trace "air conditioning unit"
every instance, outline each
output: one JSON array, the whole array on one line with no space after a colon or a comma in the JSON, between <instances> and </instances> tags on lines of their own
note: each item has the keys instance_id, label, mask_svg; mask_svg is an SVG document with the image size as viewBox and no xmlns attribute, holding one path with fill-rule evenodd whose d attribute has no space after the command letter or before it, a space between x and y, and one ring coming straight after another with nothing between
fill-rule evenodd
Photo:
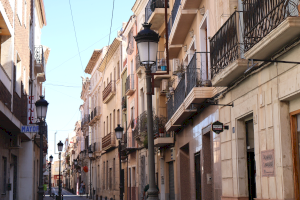
<instances>
[{"instance_id":1,"label":"air conditioning unit","mask_svg":"<svg viewBox=\"0 0 300 200\"><path fill-rule=\"evenodd\" d=\"M170 155L171 159L171 160L175 160L175 148L174 147L170 149L171 151L171 157Z\"/></svg>"},{"instance_id":2,"label":"air conditioning unit","mask_svg":"<svg viewBox=\"0 0 300 200\"><path fill-rule=\"evenodd\" d=\"M174 58L172 61L173 70L173 74L177 74L178 70L179 72L180 64L180 60L178 58Z\"/></svg>"},{"instance_id":3,"label":"air conditioning unit","mask_svg":"<svg viewBox=\"0 0 300 200\"><path fill-rule=\"evenodd\" d=\"M19 135L15 136L14 135L11 139L10 144L10 148L21 148L21 139Z\"/></svg>"},{"instance_id":4,"label":"air conditioning unit","mask_svg":"<svg viewBox=\"0 0 300 200\"><path fill-rule=\"evenodd\" d=\"M168 87L168 79L162 79L161 84L161 89L160 93L167 93Z\"/></svg>"}]
</instances>

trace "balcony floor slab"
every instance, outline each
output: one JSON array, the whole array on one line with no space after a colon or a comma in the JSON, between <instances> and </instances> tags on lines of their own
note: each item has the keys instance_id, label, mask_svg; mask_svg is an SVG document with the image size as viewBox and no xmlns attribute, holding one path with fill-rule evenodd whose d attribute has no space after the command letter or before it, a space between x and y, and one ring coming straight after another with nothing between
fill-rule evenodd
<instances>
[{"instance_id":1,"label":"balcony floor slab","mask_svg":"<svg viewBox=\"0 0 300 200\"><path fill-rule=\"evenodd\" d=\"M151 15L148 21L148 23L151 23L152 24L151 29L155 30L159 30L162 25L163 25L165 16L165 8L155 8L154 12ZM168 9L168 15L170 12L169 7Z\"/></svg>"},{"instance_id":2,"label":"balcony floor slab","mask_svg":"<svg viewBox=\"0 0 300 200\"><path fill-rule=\"evenodd\" d=\"M216 87L224 87L228 86L228 85L239 77L247 70L248 66L248 60L244 59L238 59L233 62L220 71L211 81L213 86Z\"/></svg>"},{"instance_id":3,"label":"balcony floor slab","mask_svg":"<svg viewBox=\"0 0 300 200\"><path fill-rule=\"evenodd\" d=\"M211 98L214 96L214 87L194 87L190 92L188 95L185 99L183 104L185 109L188 110L189 106L193 103L198 103L196 104L203 103L206 99Z\"/></svg>"},{"instance_id":4,"label":"balcony floor slab","mask_svg":"<svg viewBox=\"0 0 300 200\"><path fill-rule=\"evenodd\" d=\"M154 147L161 147L175 143L174 142L174 137L159 137L155 139L154 140Z\"/></svg>"}]
</instances>

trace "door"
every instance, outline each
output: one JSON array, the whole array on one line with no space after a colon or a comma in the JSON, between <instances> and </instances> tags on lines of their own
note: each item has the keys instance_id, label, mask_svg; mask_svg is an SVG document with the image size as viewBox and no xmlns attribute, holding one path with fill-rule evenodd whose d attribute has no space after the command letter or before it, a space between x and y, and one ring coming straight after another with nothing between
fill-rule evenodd
<instances>
[{"instance_id":1,"label":"door","mask_svg":"<svg viewBox=\"0 0 300 200\"><path fill-rule=\"evenodd\" d=\"M246 132L246 138L247 158L247 168L248 180L248 184L249 200L254 200L255 197L256 199L256 179L255 181L256 173L256 169L254 149L254 133L253 120L250 120L245 122Z\"/></svg>"},{"instance_id":2,"label":"door","mask_svg":"<svg viewBox=\"0 0 300 200\"><path fill-rule=\"evenodd\" d=\"M201 200L201 169L200 156L200 152L198 152L197 154L196 152L194 159L195 157L195 188L196 200Z\"/></svg>"},{"instance_id":3,"label":"door","mask_svg":"<svg viewBox=\"0 0 300 200\"><path fill-rule=\"evenodd\" d=\"M175 186L174 181L174 165L173 161L171 162L169 162L169 200L175 200L175 189L174 184Z\"/></svg>"}]
</instances>

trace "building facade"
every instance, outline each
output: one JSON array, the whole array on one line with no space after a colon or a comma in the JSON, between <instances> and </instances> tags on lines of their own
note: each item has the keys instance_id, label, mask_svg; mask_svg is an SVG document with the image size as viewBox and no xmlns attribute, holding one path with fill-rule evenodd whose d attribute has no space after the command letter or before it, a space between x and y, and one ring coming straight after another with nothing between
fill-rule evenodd
<instances>
[{"instance_id":1,"label":"building facade","mask_svg":"<svg viewBox=\"0 0 300 200\"><path fill-rule=\"evenodd\" d=\"M44 146L44 160L39 160L40 148L39 144L41 139L37 133L21 133L21 125L30 125L36 122L35 102L39 99L39 96L44 94L42 91L42 85L46 80L45 70L50 51L49 48L41 44L41 29L47 25L44 5L43 1L23 0L0 0L1 26L1 51L0 55L1 59L0 74L0 133L1 137L0 152L1 161L0 162L1 180L0 184L1 190L0 200L37 199L39 171L46 172L47 136L47 131L43 134ZM39 162L43 162L43 170L39 166Z\"/></svg>"},{"instance_id":2,"label":"building facade","mask_svg":"<svg viewBox=\"0 0 300 200\"><path fill-rule=\"evenodd\" d=\"M226 200L249 199L299 199L299 126L300 112L298 78L300 22L299 13L299 0L277 1L242 0L228 1L220 1L169 0L166 6L164 0L137 0L132 7L133 14L123 26L110 46L94 52L85 71L92 76L84 80L82 94L84 114L82 118L83 135L86 139L85 152L92 151L92 155L84 166L91 166L86 174L91 193L95 199L119 199L120 190L119 185L121 180L124 200L143 200L144 187L149 183L147 129L147 113L145 67L140 65L137 46L133 38L142 28L142 22L152 23L151 28L160 35L156 64L151 69L153 74L152 85L153 128L155 152L155 180L159 190L159 200L202 199ZM119 169L118 142L113 131L118 123L125 129L121 142L121 172ZM219 133L213 132L213 124L218 121L223 124L223 132Z\"/></svg>"}]
</instances>

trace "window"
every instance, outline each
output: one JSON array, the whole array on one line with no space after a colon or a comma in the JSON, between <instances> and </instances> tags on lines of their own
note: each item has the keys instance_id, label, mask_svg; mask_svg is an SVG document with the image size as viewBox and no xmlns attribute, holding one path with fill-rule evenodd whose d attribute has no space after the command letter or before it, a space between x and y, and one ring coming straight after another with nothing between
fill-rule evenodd
<instances>
[{"instance_id":1,"label":"window","mask_svg":"<svg viewBox=\"0 0 300 200\"><path fill-rule=\"evenodd\" d=\"M104 133L104 137L105 135L105 121L104 123L104 127L103 125Z\"/></svg>"},{"instance_id":2,"label":"window","mask_svg":"<svg viewBox=\"0 0 300 200\"><path fill-rule=\"evenodd\" d=\"M17 13L21 26L22 24L22 12L23 4L23 0L17 0Z\"/></svg>"},{"instance_id":3,"label":"window","mask_svg":"<svg viewBox=\"0 0 300 200\"><path fill-rule=\"evenodd\" d=\"M115 157L113 160L113 167L112 165L113 171L113 175L112 179L113 183L112 182L113 186L113 189L118 189L116 188L117 184L115 180L115 168L116 170L115 163Z\"/></svg>"},{"instance_id":4,"label":"window","mask_svg":"<svg viewBox=\"0 0 300 200\"><path fill-rule=\"evenodd\" d=\"M21 86L22 70L22 63L20 58L18 54L17 57L17 66L15 68L15 90L17 94L21 97Z\"/></svg>"},{"instance_id":5,"label":"window","mask_svg":"<svg viewBox=\"0 0 300 200\"><path fill-rule=\"evenodd\" d=\"M6 178L7 174L7 158L5 157L3 157L2 161L3 159L3 186L2 190L3 188L2 194L6 194L6 182L7 176Z\"/></svg>"},{"instance_id":6,"label":"window","mask_svg":"<svg viewBox=\"0 0 300 200\"><path fill-rule=\"evenodd\" d=\"M112 131L112 114L110 114L110 134Z\"/></svg>"},{"instance_id":7,"label":"window","mask_svg":"<svg viewBox=\"0 0 300 200\"><path fill-rule=\"evenodd\" d=\"M120 110L118 108L117 113L117 124L120 124Z\"/></svg>"},{"instance_id":8,"label":"window","mask_svg":"<svg viewBox=\"0 0 300 200\"><path fill-rule=\"evenodd\" d=\"M133 69L134 71L133 67L134 69L133 64L133 58L131 61L131 69L130 74L133 74Z\"/></svg>"},{"instance_id":9,"label":"window","mask_svg":"<svg viewBox=\"0 0 300 200\"><path fill-rule=\"evenodd\" d=\"M111 191L112 187L112 168L109 168L109 188Z\"/></svg>"},{"instance_id":10,"label":"window","mask_svg":"<svg viewBox=\"0 0 300 200\"><path fill-rule=\"evenodd\" d=\"M59 172L59 167L56 167L55 170L55 172Z\"/></svg>"},{"instance_id":11,"label":"window","mask_svg":"<svg viewBox=\"0 0 300 200\"><path fill-rule=\"evenodd\" d=\"M107 171L106 178L106 189L108 189L108 161L106 161L106 173Z\"/></svg>"},{"instance_id":12,"label":"window","mask_svg":"<svg viewBox=\"0 0 300 200\"><path fill-rule=\"evenodd\" d=\"M103 180L103 184L102 188L105 189L105 160L103 163L103 176L102 174Z\"/></svg>"},{"instance_id":13,"label":"window","mask_svg":"<svg viewBox=\"0 0 300 200\"><path fill-rule=\"evenodd\" d=\"M115 122L115 110L113 110L113 131L116 127Z\"/></svg>"},{"instance_id":14,"label":"window","mask_svg":"<svg viewBox=\"0 0 300 200\"><path fill-rule=\"evenodd\" d=\"M118 60L117 67L117 79L121 78L120 77L120 62Z\"/></svg>"},{"instance_id":15,"label":"window","mask_svg":"<svg viewBox=\"0 0 300 200\"><path fill-rule=\"evenodd\" d=\"M107 134L109 133L108 130L109 132L108 126L109 122L108 121L108 115L107 118L107 127L106 125L107 131L106 130Z\"/></svg>"},{"instance_id":16,"label":"window","mask_svg":"<svg viewBox=\"0 0 300 200\"><path fill-rule=\"evenodd\" d=\"M114 69L114 80L118 80L116 78L116 66Z\"/></svg>"}]
</instances>

